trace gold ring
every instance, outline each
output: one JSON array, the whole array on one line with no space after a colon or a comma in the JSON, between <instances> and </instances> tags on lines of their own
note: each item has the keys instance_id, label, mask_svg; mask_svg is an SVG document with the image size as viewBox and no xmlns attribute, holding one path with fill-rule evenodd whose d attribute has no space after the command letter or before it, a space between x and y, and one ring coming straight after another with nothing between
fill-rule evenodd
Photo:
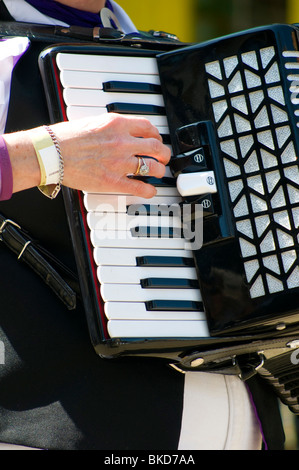
<instances>
[{"instance_id":1,"label":"gold ring","mask_svg":"<svg viewBox=\"0 0 299 470\"><path fill-rule=\"evenodd\" d=\"M136 172L133 174L136 176L140 175L141 176L147 176L149 172L149 168L143 157L138 156L138 166Z\"/></svg>"},{"instance_id":2,"label":"gold ring","mask_svg":"<svg viewBox=\"0 0 299 470\"><path fill-rule=\"evenodd\" d=\"M141 164L142 160L141 157L138 157L138 166L134 174L135 176L139 175L140 167L141 169Z\"/></svg>"}]
</instances>

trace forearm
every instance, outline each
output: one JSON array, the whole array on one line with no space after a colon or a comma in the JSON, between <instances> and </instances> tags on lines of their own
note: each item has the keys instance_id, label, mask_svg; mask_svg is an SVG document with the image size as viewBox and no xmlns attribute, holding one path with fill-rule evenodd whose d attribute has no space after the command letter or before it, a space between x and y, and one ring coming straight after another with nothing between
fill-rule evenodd
<instances>
[{"instance_id":1,"label":"forearm","mask_svg":"<svg viewBox=\"0 0 299 470\"><path fill-rule=\"evenodd\" d=\"M51 126L59 144L64 163L64 174L61 183L71 188L91 192L119 192L150 198L156 194L156 189L151 185L126 177L135 173L138 166L138 160L135 156L148 156L147 161L151 176L159 178L164 177L165 167L170 158L170 150L164 145L157 129L145 119L108 114L97 118L88 118L76 121L59 123ZM13 178L13 193L41 185L44 173L36 154L36 137L43 133L49 138L47 130L41 127L40 128L4 135L5 140L11 163ZM53 145L50 138L50 143L46 147Z\"/></svg>"},{"instance_id":2,"label":"forearm","mask_svg":"<svg viewBox=\"0 0 299 470\"><path fill-rule=\"evenodd\" d=\"M10 158L12 168L13 180L13 193L34 187L39 185L40 181L40 170L36 155L29 131L16 132L18 133L7 134L3 136L5 141Z\"/></svg>"}]
</instances>

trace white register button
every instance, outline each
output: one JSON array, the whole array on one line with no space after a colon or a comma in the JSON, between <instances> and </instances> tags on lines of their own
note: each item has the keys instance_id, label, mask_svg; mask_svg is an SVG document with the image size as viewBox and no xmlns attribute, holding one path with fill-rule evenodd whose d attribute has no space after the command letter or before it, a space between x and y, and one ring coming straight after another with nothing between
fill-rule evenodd
<instances>
[{"instance_id":1,"label":"white register button","mask_svg":"<svg viewBox=\"0 0 299 470\"><path fill-rule=\"evenodd\" d=\"M216 193L217 189L215 175L213 171L202 171L192 173L180 174L177 178L177 188L179 193L184 197L196 195L200 195L210 193Z\"/></svg>"}]
</instances>

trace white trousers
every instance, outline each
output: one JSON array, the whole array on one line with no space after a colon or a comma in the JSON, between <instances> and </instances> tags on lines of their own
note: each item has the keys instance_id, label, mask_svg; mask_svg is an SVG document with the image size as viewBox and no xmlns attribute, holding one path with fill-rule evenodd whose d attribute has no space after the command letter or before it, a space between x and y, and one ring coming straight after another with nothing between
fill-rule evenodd
<instances>
[{"instance_id":1,"label":"white trousers","mask_svg":"<svg viewBox=\"0 0 299 470\"><path fill-rule=\"evenodd\" d=\"M217 374L196 372L187 372L185 376L184 401L181 428L181 432L178 449L183 450L260 450L262 442L261 435L257 419L246 388L238 377ZM9 445L0 443L0 450L35 450L26 447Z\"/></svg>"},{"instance_id":2,"label":"white trousers","mask_svg":"<svg viewBox=\"0 0 299 470\"><path fill-rule=\"evenodd\" d=\"M181 433L179 445L179 450L261 450L262 438L257 417L256 416L246 386L238 377L212 373L190 372L185 374L184 406L183 411Z\"/></svg>"}]
</instances>

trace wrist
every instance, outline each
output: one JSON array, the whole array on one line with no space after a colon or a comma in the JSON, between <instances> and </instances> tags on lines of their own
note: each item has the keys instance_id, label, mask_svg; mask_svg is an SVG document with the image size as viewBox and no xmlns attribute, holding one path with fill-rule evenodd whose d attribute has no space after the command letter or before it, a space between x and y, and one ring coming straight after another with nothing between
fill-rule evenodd
<instances>
[{"instance_id":1,"label":"wrist","mask_svg":"<svg viewBox=\"0 0 299 470\"><path fill-rule=\"evenodd\" d=\"M10 157L12 171L13 185L13 192L16 192L30 188L38 185L40 180L40 171L35 152L30 136L30 131L15 132L17 133L5 134L3 137L6 143L7 150Z\"/></svg>"}]
</instances>

